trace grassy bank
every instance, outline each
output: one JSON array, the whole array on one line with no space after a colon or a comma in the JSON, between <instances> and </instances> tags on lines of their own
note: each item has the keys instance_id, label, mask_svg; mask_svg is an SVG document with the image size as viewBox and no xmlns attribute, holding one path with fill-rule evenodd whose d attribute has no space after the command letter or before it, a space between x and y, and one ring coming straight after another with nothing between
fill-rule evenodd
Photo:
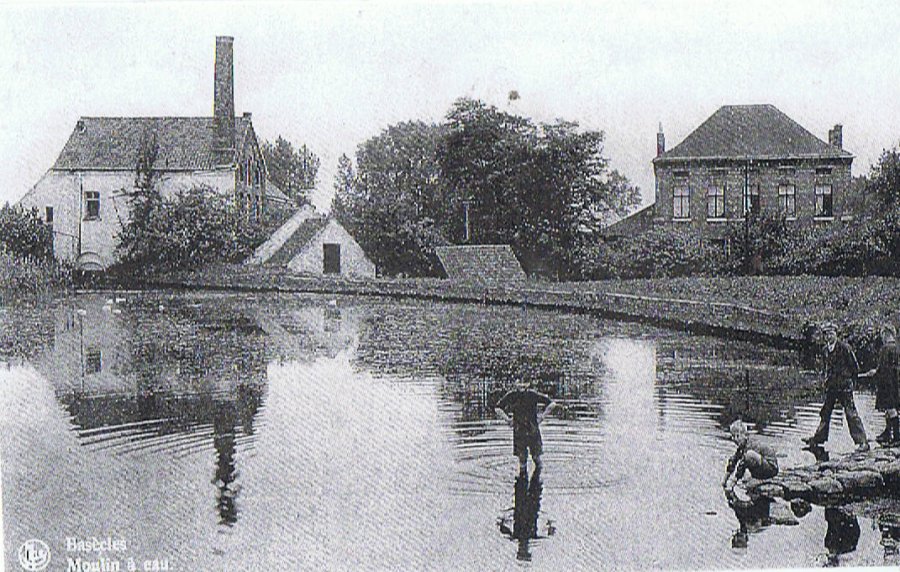
<instances>
[{"instance_id":1,"label":"grassy bank","mask_svg":"<svg viewBox=\"0 0 900 572\"><path fill-rule=\"evenodd\" d=\"M196 272L174 274L153 279L160 285L213 288L319 292L425 298L452 301L470 301L528 305L578 311L589 311L612 317L642 320L662 325L709 333L743 334L796 344L804 342L808 325L829 321L836 322L864 357L874 342L875 329L882 320L900 323L900 279L880 277L861 278L806 276L769 277L707 277L562 283L530 282L518 285L492 286L455 283L443 280L381 279L362 281L295 275L284 270L266 267L217 266Z\"/></svg>"},{"instance_id":2,"label":"grassy bank","mask_svg":"<svg viewBox=\"0 0 900 572\"><path fill-rule=\"evenodd\" d=\"M118 285L130 287L175 287L261 291L313 292L337 294L373 295L403 298L414 298L453 302L469 302L519 305L567 311L592 313L610 318L644 322L701 333L720 334L798 346L802 341L802 329L777 311L756 308L749 304L699 298L660 298L650 291L644 296L636 296L628 287L616 292L608 283L565 284L534 282L500 285L467 284L435 279L381 279L353 281L345 279L295 275L283 269L266 267L214 266L201 271L172 273L162 276L147 277Z\"/></svg>"}]
</instances>

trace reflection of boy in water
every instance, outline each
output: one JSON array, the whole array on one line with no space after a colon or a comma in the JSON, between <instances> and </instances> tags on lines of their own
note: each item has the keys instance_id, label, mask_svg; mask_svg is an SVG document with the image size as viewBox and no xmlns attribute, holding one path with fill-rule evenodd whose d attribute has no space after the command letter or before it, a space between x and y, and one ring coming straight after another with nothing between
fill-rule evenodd
<instances>
[{"instance_id":1,"label":"reflection of boy in water","mask_svg":"<svg viewBox=\"0 0 900 572\"><path fill-rule=\"evenodd\" d=\"M531 557L529 542L533 539L539 538L538 529L538 520L542 491L542 483L539 470L535 469L529 481L527 473L520 474L515 481L513 519L513 527L510 531L507 519L500 519L498 523L502 532L518 542L517 560L530 561Z\"/></svg>"},{"instance_id":2,"label":"reflection of boy in water","mask_svg":"<svg viewBox=\"0 0 900 572\"><path fill-rule=\"evenodd\" d=\"M770 501L766 499L760 499L753 501L742 501L732 492L726 490L726 496L729 506L733 511L739 523L739 529L732 535L732 548L742 549L747 547L750 533L758 532L773 523L770 514Z\"/></svg>"},{"instance_id":3,"label":"reflection of boy in water","mask_svg":"<svg viewBox=\"0 0 900 572\"><path fill-rule=\"evenodd\" d=\"M827 529L824 541L824 545L828 552L826 565L833 566L840 564L837 556L855 551L860 535L860 528L856 516L842 508L825 508L825 517L827 524Z\"/></svg>"},{"instance_id":4,"label":"reflection of boy in water","mask_svg":"<svg viewBox=\"0 0 900 572\"><path fill-rule=\"evenodd\" d=\"M549 397L530 388L529 382L518 383L516 389L510 391L503 396L497 404L495 410L500 417L506 418L508 422L513 428L513 454L519 458L520 473L525 473L527 469L527 458L529 450L537 472L541 469L542 439L539 427L540 419L554 407L554 403ZM538 406L543 404L544 408L539 419ZM512 413L512 420L507 417L506 413Z\"/></svg>"}]
</instances>

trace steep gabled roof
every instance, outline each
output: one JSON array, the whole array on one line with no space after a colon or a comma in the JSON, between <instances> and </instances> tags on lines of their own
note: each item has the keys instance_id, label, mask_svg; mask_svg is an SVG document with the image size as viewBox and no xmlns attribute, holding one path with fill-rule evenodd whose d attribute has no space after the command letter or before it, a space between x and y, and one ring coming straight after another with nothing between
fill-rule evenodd
<instances>
[{"instance_id":1,"label":"steep gabled roof","mask_svg":"<svg viewBox=\"0 0 900 572\"><path fill-rule=\"evenodd\" d=\"M465 283L474 284L501 285L516 284L525 281L527 277L515 253L509 245L463 245L440 247L436 247L435 251L449 279Z\"/></svg>"},{"instance_id":2,"label":"steep gabled roof","mask_svg":"<svg viewBox=\"0 0 900 572\"><path fill-rule=\"evenodd\" d=\"M124 170L133 171L136 167L142 139L146 134L155 133L159 149L154 169L162 171L184 171L209 170L216 166L213 151L213 117L83 117L78 122L52 169L57 170ZM240 149L251 125L250 117L235 117L236 148Z\"/></svg>"},{"instance_id":3,"label":"steep gabled roof","mask_svg":"<svg viewBox=\"0 0 900 572\"><path fill-rule=\"evenodd\" d=\"M308 245L316 235L326 227L330 219L325 216L318 215L308 218L301 223L292 234L272 257L267 260L266 264L279 265L284 265L288 263Z\"/></svg>"},{"instance_id":4,"label":"steep gabled roof","mask_svg":"<svg viewBox=\"0 0 900 572\"><path fill-rule=\"evenodd\" d=\"M288 197L283 191L270 180L267 180L265 190L267 199L285 203L293 203L293 200Z\"/></svg>"},{"instance_id":5,"label":"steep gabled roof","mask_svg":"<svg viewBox=\"0 0 900 572\"><path fill-rule=\"evenodd\" d=\"M822 141L772 105L733 105L720 108L680 143L653 161L658 162L674 159L729 158L752 159L795 158L853 158L851 153Z\"/></svg>"}]
</instances>

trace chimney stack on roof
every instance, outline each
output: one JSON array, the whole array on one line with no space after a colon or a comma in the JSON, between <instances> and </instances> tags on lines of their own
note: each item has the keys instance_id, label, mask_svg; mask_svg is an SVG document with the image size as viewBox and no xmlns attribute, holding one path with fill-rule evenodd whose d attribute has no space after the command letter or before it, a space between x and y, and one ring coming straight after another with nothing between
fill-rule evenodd
<instances>
[{"instance_id":1,"label":"chimney stack on roof","mask_svg":"<svg viewBox=\"0 0 900 572\"><path fill-rule=\"evenodd\" d=\"M234 71L233 62L233 37L225 36L217 36L214 77L214 133L213 148L216 155L216 162L220 164L229 164L233 162L235 143Z\"/></svg>"},{"instance_id":2,"label":"chimney stack on roof","mask_svg":"<svg viewBox=\"0 0 900 572\"><path fill-rule=\"evenodd\" d=\"M842 149L842 124L836 124L828 133L829 144L838 148Z\"/></svg>"},{"instance_id":3,"label":"chimney stack on roof","mask_svg":"<svg viewBox=\"0 0 900 572\"><path fill-rule=\"evenodd\" d=\"M659 157L665 153L665 137L663 132L663 128L661 122L659 124L659 130L657 134L657 157Z\"/></svg>"}]
</instances>

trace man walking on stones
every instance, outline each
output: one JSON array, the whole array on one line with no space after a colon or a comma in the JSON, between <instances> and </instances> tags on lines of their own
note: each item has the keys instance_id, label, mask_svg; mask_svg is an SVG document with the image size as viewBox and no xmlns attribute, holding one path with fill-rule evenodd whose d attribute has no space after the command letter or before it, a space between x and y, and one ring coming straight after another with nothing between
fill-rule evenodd
<instances>
[{"instance_id":1,"label":"man walking on stones","mask_svg":"<svg viewBox=\"0 0 900 572\"><path fill-rule=\"evenodd\" d=\"M882 345L879 351L876 368L864 373L859 374L859 377L874 377L877 384L875 408L880 411L885 411L886 417L885 431L876 437L876 441L883 445L893 446L900 443L900 418L897 410L900 405L900 392L897 387L900 382L900 350L896 342L896 330L891 324L885 324L881 327L880 334Z\"/></svg>"},{"instance_id":2,"label":"man walking on stones","mask_svg":"<svg viewBox=\"0 0 900 572\"><path fill-rule=\"evenodd\" d=\"M835 406L838 402L843 408L851 436L859 451L867 451L869 447L864 427L855 405L853 394L853 384L859 372L858 363L852 350L846 342L838 339L837 330L835 324L826 324L823 328L825 363L825 399L820 414L820 423L814 435L803 440L812 448L828 441L831 415Z\"/></svg>"}]
</instances>

